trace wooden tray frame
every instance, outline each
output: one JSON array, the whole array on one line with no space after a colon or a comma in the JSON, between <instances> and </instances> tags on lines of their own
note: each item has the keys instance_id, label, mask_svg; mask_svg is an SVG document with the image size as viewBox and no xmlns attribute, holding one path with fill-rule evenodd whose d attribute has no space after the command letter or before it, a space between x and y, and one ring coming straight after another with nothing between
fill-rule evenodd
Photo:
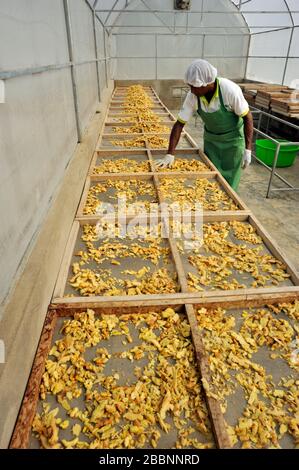
<instances>
[{"instance_id":1,"label":"wooden tray frame","mask_svg":"<svg viewBox=\"0 0 299 470\"><path fill-rule=\"evenodd\" d=\"M264 231L252 214L249 214L245 211L219 211L217 215L204 213L203 218L203 223L211 223L221 221L231 221L235 220L248 222L256 229L257 233L262 239L265 246L270 252L275 257L286 265L286 270L290 276L293 286L236 289L228 292L233 296L240 296L246 299L247 294L252 292L257 296L268 292L273 294L277 292L289 291L292 287L299 292L299 279L296 271L289 260L285 256L267 232ZM53 302L58 304L75 303L79 304L107 300L107 296L86 297L78 296L69 298L64 296L69 270L71 265L80 226L87 224L95 225L101 219L98 217L83 216L74 221L60 269L53 296ZM223 290L204 291L193 294L188 291L187 274L183 266L182 256L179 251L173 238L170 235L167 239L169 244L181 288L180 294L157 294L157 298L161 300L174 300L179 296L184 294L184 298L207 298L211 296L217 296L221 299L224 293ZM142 302L153 299L153 295L138 295L136 296L120 296L110 297L111 301L118 302L136 302L136 305L142 305ZM146 218L140 217L139 221L146 220ZM122 221L121 217L117 220ZM131 218L127 217L128 222Z\"/></svg>"},{"instance_id":2,"label":"wooden tray frame","mask_svg":"<svg viewBox=\"0 0 299 470\"><path fill-rule=\"evenodd\" d=\"M117 314L129 313L140 314L155 309L160 311L168 307L185 310L191 327L191 332L200 376L210 383L210 369L196 317L195 308L201 306L232 308L244 308L291 301L299 298L299 277L291 263L232 188L228 184L216 168L197 146L193 139L186 133L191 144L190 149L178 149L180 153L196 152L211 171L207 175L202 171L193 177L216 177L222 188L243 209L239 211L220 211L216 213L204 213L203 222L226 221L234 220L247 221L253 225L270 252L286 265L294 286L237 289L233 291L224 291L218 290L192 293L188 292L187 280L181 256L171 235L168 239L182 292L175 294L164 294L109 297L63 297L69 269L80 225L98 222L98 217L83 217L79 210L71 230L55 288L52 302L49 307L24 397L10 444L10 448L28 448L32 422L37 408L40 383L51 344L56 323L58 317L71 316L78 310L93 308L96 313ZM85 201L90 181L117 178L138 178L137 174L124 173L104 174L94 177L91 172L99 155L135 155L145 151L152 171L139 175L153 178L160 202L164 201L159 190L159 177L191 177L189 172L157 172L151 156L168 152L164 149L150 149L146 140L146 148L138 150L101 149L100 145L105 125L111 117L111 107L108 106L95 152L91 161L86 184L82 196L79 209ZM222 448L231 447L219 401L206 395L206 400L217 447ZM163 110L163 115L168 115L171 122L176 120L151 87L144 87L159 104L158 109ZM127 87L118 87L112 94L111 102L122 101L126 93Z\"/></svg>"},{"instance_id":3,"label":"wooden tray frame","mask_svg":"<svg viewBox=\"0 0 299 470\"><path fill-rule=\"evenodd\" d=\"M39 343L25 392L9 447L15 449L28 448L33 420L36 413L39 399L39 390L43 374L45 370L45 363L51 347L57 319L63 317L72 317L77 311L87 307L79 307L75 305L60 306L53 304L49 306ZM199 377L211 385L211 374L207 355L196 317L196 309L202 307L245 308L262 306L266 304L264 298L254 298L246 300L239 300L235 298L227 299L219 299L211 297L208 302L201 303L199 299L193 299L192 304L160 304L157 299L153 305L147 306L120 306L96 304L92 307L96 314L112 314L116 315L127 314L141 314L154 310L160 312L169 307L186 313L191 329L191 335L195 351ZM228 448L232 447L219 401L204 392L206 402L216 446L220 448ZM283 302L290 302L299 298L299 293L290 291L266 300L267 305Z\"/></svg>"}]
</instances>

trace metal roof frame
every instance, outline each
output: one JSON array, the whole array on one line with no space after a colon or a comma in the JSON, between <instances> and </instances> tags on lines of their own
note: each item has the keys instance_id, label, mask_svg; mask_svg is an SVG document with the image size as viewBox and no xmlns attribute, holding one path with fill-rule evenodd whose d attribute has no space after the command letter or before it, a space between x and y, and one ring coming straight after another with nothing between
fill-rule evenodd
<instances>
[{"instance_id":1,"label":"metal roof frame","mask_svg":"<svg viewBox=\"0 0 299 470\"><path fill-rule=\"evenodd\" d=\"M143 9L132 9L128 8L130 2L127 0L125 7L121 9L116 9L114 4L111 9L99 9L98 6L100 0L96 0L94 9L95 9L97 13L108 13L109 18L113 11L119 14L111 24L105 22L105 26L109 31L109 35L114 28L126 27L129 28L139 28L138 24L126 25L117 25L116 22L119 16L124 13L127 14L141 13L146 14L154 14L163 25L155 26L150 27L160 29L164 27L169 29L173 33L175 34L177 29L185 29L188 33L188 24L186 26L175 26L176 20L176 15L180 15L185 14L187 23L190 14L191 15L195 13L209 15L213 14L234 15L242 15L246 23L245 15L275 14L280 15L283 13L288 14L292 24L291 26L281 25L276 25L273 29L273 25L269 26L248 26L250 34L256 34L250 30L259 29L267 29L271 28L271 31L292 28L295 26L293 15L295 13L299 14L299 10L293 10L289 8L288 0L283 0L286 7L284 11L280 10L267 10L263 9L259 10L244 10L241 8L253 0L239 0L237 3L232 0L229 2L236 7L236 11L218 10L213 11L208 9L204 10L202 1L202 10L183 10L181 11L165 9L154 9L147 5L146 0L139 0L146 7ZM171 13L173 16L173 28L169 25L165 23L159 14ZM231 27L228 29L240 29L237 25L236 27Z\"/></svg>"},{"instance_id":2,"label":"metal roof frame","mask_svg":"<svg viewBox=\"0 0 299 470\"><path fill-rule=\"evenodd\" d=\"M253 0L230 0L230 3L235 7L235 11L219 10L212 11L208 9L204 9L204 0L202 1L201 10L185 10L179 11L175 10L151 8L146 2L146 0L139 0L146 8L136 9L128 7L131 2L127 1L123 9L116 9L117 1L113 4L111 9L102 10L98 9L99 0L94 1L94 9L96 12L109 13L103 26L110 36L116 27L120 32L112 35L125 35L134 34L134 30L137 35L154 34L164 35L169 33L162 30L165 29L169 30L170 34L181 35L194 35L209 36L220 35L217 33L208 31L219 29L224 29L224 35L229 36L235 36L234 30L244 31L244 35L249 36L247 63L250 56L250 42L252 36L290 29L291 31L284 67L282 84L286 76L292 42L295 28L299 26L295 24L293 14L299 14L299 10L291 9L287 0L282 0L285 6L285 10L267 10L263 9L257 10L252 10L246 6ZM241 15L245 22L245 26L219 26L201 27L203 26L192 27L188 24L190 15L195 13L205 15L219 14L224 15ZM155 15L161 24L153 26L149 26L150 31L142 32L141 29L147 27L136 24L122 25L117 25L117 20L121 14L135 14L138 13ZM247 21L248 15L266 15L268 14L275 15L288 14L291 24L289 25L278 25L249 26ZM176 25L176 15L182 15L183 13L186 17L186 26L181 26ZM173 14L173 20L172 25L166 23L159 15L165 13ZM112 23L108 24L112 11L119 14ZM120 30L133 28L131 32L123 32Z\"/></svg>"}]
</instances>

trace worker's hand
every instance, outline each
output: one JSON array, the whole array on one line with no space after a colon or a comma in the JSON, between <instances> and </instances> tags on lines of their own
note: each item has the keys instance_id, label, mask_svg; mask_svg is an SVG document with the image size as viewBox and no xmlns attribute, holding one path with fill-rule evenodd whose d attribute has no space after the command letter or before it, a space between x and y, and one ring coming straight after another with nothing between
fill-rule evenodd
<instances>
[{"instance_id":1,"label":"worker's hand","mask_svg":"<svg viewBox=\"0 0 299 470\"><path fill-rule=\"evenodd\" d=\"M175 157L173 155L169 154L167 154L164 158L156 161L156 166L159 168L164 168L168 167L171 168L174 162Z\"/></svg>"},{"instance_id":2,"label":"worker's hand","mask_svg":"<svg viewBox=\"0 0 299 470\"><path fill-rule=\"evenodd\" d=\"M245 169L250 165L251 161L251 150L245 149L242 161L242 168Z\"/></svg>"}]
</instances>

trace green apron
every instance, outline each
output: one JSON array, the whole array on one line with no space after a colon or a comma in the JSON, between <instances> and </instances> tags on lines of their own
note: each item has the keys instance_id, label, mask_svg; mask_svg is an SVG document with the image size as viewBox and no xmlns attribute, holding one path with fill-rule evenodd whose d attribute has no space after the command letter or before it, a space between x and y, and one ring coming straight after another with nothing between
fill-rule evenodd
<instances>
[{"instance_id":1,"label":"green apron","mask_svg":"<svg viewBox=\"0 0 299 470\"><path fill-rule=\"evenodd\" d=\"M224 105L220 87L218 82L220 105L219 110L212 113L208 113L202 110L199 96L198 99L198 108L197 112L204 122L204 151L209 158L234 190L237 190L241 175L241 170L242 158L245 150L244 129L243 119L238 116L233 112L226 109Z\"/></svg>"}]
</instances>

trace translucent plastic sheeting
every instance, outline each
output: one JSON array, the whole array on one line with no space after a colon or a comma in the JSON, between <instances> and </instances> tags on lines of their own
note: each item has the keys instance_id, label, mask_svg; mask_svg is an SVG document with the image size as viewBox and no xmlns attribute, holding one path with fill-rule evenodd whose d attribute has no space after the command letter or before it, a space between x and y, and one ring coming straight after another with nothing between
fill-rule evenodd
<instances>
[{"instance_id":1,"label":"translucent plastic sheeting","mask_svg":"<svg viewBox=\"0 0 299 470\"><path fill-rule=\"evenodd\" d=\"M117 19L120 13L116 12L113 12L113 10L123 10L126 6L130 7L131 0L118 0L117 2L114 0L98 0L96 7L98 16L103 24L113 24ZM94 0L88 0L93 8L95 2ZM104 10L110 10L109 12ZM100 11L103 10L104 12Z\"/></svg>"},{"instance_id":2,"label":"translucent plastic sheeting","mask_svg":"<svg viewBox=\"0 0 299 470\"><path fill-rule=\"evenodd\" d=\"M134 57L151 57L155 56L155 39L154 35L143 35L138 37L138 45L136 45L136 34L121 36L116 38L116 51L118 57L125 57L129 56Z\"/></svg>"},{"instance_id":3,"label":"translucent plastic sheeting","mask_svg":"<svg viewBox=\"0 0 299 470\"><path fill-rule=\"evenodd\" d=\"M251 36L250 56L258 56L262 57L266 56L271 57L280 57L284 58L287 56L291 33L291 29L287 29L279 31L270 32L263 34L259 34ZM272 45L275 44L275 47Z\"/></svg>"},{"instance_id":4,"label":"translucent plastic sheeting","mask_svg":"<svg viewBox=\"0 0 299 470\"><path fill-rule=\"evenodd\" d=\"M241 5L240 11L242 12L251 32L251 39L246 77L253 80L264 81L275 83L281 83L295 87L299 79L298 68L299 34L298 28L299 22L299 14L294 12L299 10L299 0L251 0ZM239 4L238 0L233 3ZM272 32L268 31L276 30Z\"/></svg>"},{"instance_id":5,"label":"translucent plastic sheeting","mask_svg":"<svg viewBox=\"0 0 299 470\"><path fill-rule=\"evenodd\" d=\"M285 83L290 85L298 89L299 87L299 59L292 59L290 58L287 65L285 79Z\"/></svg>"},{"instance_id":6,"label":"translucent plastic sheeting","mask_svg":"<svg viewBox=\"0 0 299 470\"><path fill-rule=\"evenodd\" d=\"M115 79L140 79L144 78L169 79L183 79L186 65L196 58L206 58L218 68L219 75L237 79L246 78L292 85L296 77L296 67L298 63L299 37L299 0L192 0L190 11L173 11L173 0L131 0L126 8L132 12L124 11L111 14L106 22L115 42ZM119 11L122 1L116 4L110 2L109 9L113 6ZM103 10L107 2L103 1L99 5Z\"/></svg>"},{"instance_id":7,"label":"translucent plastic sheeting","mask_svg":"<svg viewBox=\"0 0 299 470\"><path fill-rule=\"evenodd\" d=\"M277 58L251 58L248 60L247 77L253 80L262 81L273 83L282 83L283 78L283 74L285 63L285 59Z\"/></svg>"},{"instance_id":8,"label":"translucent plastic sheeting","mask_svg":"<svg viewBox=\"0 0 299 470\"><path fill-rule=\"evenodd\" d=\"M149 1L133 0L127 9L136 9L136 13L121 13L113 25L112 33L115 39L117 58L116 74L114 78L119 79L140 79L144 78L169 79L182 79L186 68L195 58L211 56L211 61L219 70L219 75L225 75L231 78L243 78L245 73L246 60L236 61L236 57L247 56L249 36L249 31L242 15L225 15L225 21L219 11L233 12L237 8L228 0L204 0L192 0L192 9L189 13L183 12L177 12L174 17L173 12L163 12L163 10L173 11L173 0L153 0ZM201 14L202 4L204 10L215 10L213 14ZM152 13L137 12L149 9L161 11ZM231 30L235 37L228 39L227 35ZM144 59L135 60L137 56ZM207 46L207 54L204 50Z\"/></svg>"}]
</instances>

